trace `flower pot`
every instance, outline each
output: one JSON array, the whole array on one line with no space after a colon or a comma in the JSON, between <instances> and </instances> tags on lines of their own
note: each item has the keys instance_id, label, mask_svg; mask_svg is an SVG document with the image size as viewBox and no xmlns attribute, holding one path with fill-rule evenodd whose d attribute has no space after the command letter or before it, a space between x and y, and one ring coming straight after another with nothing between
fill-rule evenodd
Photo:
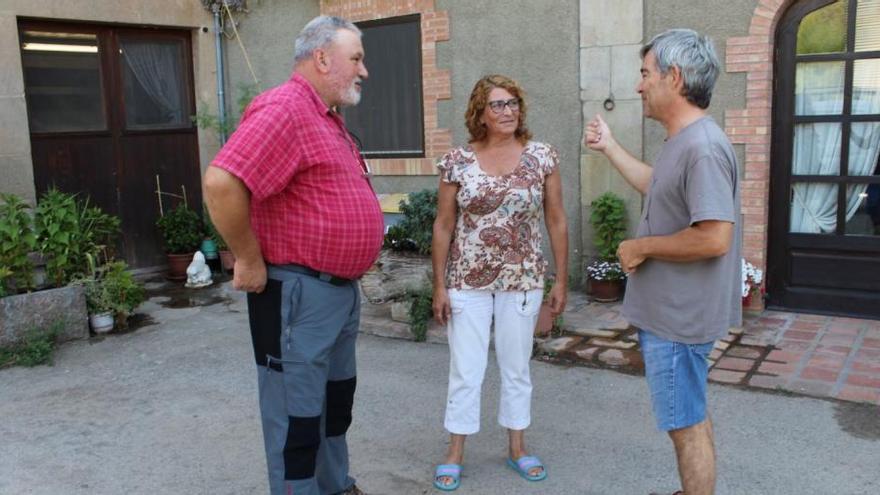
<instances>
[{"instance_id":1,"label":"flower pot","mask_svg":"<svg viewBox=\"0 0 880 495\"><path fill-rule=\"evenodd\" d=\"M168 267L168 272L166 276L167 279L176 281L181 280L185 280L187 277L186 271L193 258L194 253L182 254L171 254L167 254Z\"/></svg>"},{"instance_id":2,"label":"flower pot","mask_svg":"<svg viewBox=\"0 0 880 495\"><path fill-rule=\"evenodd\" d=\"M111 331L114 327L114 316L112 312L104 312L102 313L93 314L89 316L89 322L92 329L96 334L102 334Z\"/></svg>"},{"instance_id":3,"label":"flower pot","mask_svg":"<svg viewBox=\"0 0 880 495\"><path fill-rule=\"evenodd\" d=\"M232 252L228 250L220 250L219 255L221 262L222 269L228 272L232 272L234 267L235 258Z\"/></svg>"},{"instance_id":4,"label":"flower pot","mask_svg":"<svg viewBox=\"0 0 880 495\"><path fill-rule=\"evenodd\" d=\"M623 280L596 280L590 279L590 294L596 302L612 302L620 300L623 290Z\"/></svg>"},{"instance_id":5,"label":"flower pot","mask_svg":"<svg viewBox=\"0 0 880 495\"><path fill-rule=\"evenodd\" d=\"M208 259L213 259L217 257L218 253L218 249L216 243L211 239L204 239L201 244L200 249L207 260Z\"/></svg>"}]
</instances>

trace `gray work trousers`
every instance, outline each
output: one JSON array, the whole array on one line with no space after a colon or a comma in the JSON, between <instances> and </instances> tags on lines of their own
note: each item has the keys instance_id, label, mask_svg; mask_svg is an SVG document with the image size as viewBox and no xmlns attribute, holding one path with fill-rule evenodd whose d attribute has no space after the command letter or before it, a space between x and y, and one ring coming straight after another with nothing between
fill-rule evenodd
<instances>
[{"instance_id":1,"label":"gray work trousers","mask_svg":"<svg viewBox=\"0 0 880 495\"><path fill-rule=\"evenodd\" d=\"M271 495L326 495L340 493L355 484L350 476L346 432L351 422L356 379L355 345L358 330L360 306L358 286L354 281L337 286L313 276L291 271L282 266L270 265L268 271L269 278L264 292L248 294L249 317L258 377L260 407Z\"/></svg>"}]
</instances>

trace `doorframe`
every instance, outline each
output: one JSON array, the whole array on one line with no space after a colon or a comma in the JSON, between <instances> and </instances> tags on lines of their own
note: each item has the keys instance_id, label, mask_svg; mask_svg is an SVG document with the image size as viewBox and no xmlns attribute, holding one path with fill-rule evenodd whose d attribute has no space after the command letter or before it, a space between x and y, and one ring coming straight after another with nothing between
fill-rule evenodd
<instances>
[{"instance_id":1,"label":"doorframe","mask_svg":"<svg viewBox=\"0 0 880 495\"><path fill-rule=\"evenodd\" d=\"M35 138L44 140L97 137L108 139L114 165L112 169L115 201L112 210L107 212L122 218L123 209L134 207L123 203L120 192L124 162L122 143L125 137L168 134L193 135L193 152L196 159L193 165L201 176L198 126L192 120L185 126L157 129L127 129L125 119L125 102L123 84L123 62L120 56L120 35L147 40L170 39L182 42L181 66L187 115L194 115L197 110L195 85L193 41L194 32L192 28L47 19L21 16L16 18L19 44L26 30L59 30L95 34L99 50L99 71L105 128L101 130L83 131L32 132L28 118L28 139L32 143ZM189 207L201 212L201 204L195 204L194 200L200 198L199 190L188 196ZM44 185L36 182L38 175L34 169L34 186L37 199L45 190ZM120 234L120 253L125 253L126 236L123 228ZM154 271L163 267L139 266L138 271ZM31 167L35 169L36 164L32 156ZM25 84L25 99L27 93Z\"/></svg>"}]
</instances>

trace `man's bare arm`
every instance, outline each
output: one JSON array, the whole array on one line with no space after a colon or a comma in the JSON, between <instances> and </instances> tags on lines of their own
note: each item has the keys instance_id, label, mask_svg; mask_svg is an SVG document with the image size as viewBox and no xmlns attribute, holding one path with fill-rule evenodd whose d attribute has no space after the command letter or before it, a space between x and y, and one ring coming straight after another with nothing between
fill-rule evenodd
<instances>
[{"instance_id":1,"label":"man's bare arm","mask_svg":"<svg viewBox=\"0 0 880 495\"><path fill-rule=\"evenodd\" d=\"M734 231L734 224L730 222L711 220L695 223L695 224L671 235L663 236L651 236L628 240L621 243L618 250L618 256L625 272L632 272L643 262L648 258L677 262L690 262L722 256L727 253L733 241Z\"/></svg>"},{"instance_id":2,"label":"man's bare arm","mask_svg":"<svg viewBox=\"0 0 880 495\"><path fill-rule=\"evenodd\" d=\"M647 194L653 171L651 167L633 156L617 143L613 137L608 126L600 116L596 115L592 121L587 124L584 135L584 144L592 150L602 152L609 160L614 167L619 171L626 181L643 195Z\"/></svg>"},{"instance_id":3,"label":"man's bare arm","mask_svg":"<svg viewBox=\"0 0 880 495\"><path fill-rule=\"evenodd\" d=\"M226 242L236 258L233 285L236 289L252 292L262 292L266 282L266 269L258 241L252 229L250 221L250 192L241 180L223 169L209 165L203 180L203 190L207 208L216 229Z\"/></svg>"}]
</instances>

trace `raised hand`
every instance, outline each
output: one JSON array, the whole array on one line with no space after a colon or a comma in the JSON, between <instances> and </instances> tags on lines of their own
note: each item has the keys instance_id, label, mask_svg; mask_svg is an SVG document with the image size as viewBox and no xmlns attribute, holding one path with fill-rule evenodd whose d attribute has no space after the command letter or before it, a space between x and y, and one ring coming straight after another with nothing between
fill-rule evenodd
<instances>
[{"instance_id":1,"label":"raised hand","mask_svg":"<svg viewBox=\"0 0 880 495\"><path fill-rule=\"evenodd\" d=\"M598 113L586 126L584 133L584 144L589 148L593 150L602 152L606 150L610 144L614 142L610 130L608 126Z\"/></svg>"}]
</instances>

